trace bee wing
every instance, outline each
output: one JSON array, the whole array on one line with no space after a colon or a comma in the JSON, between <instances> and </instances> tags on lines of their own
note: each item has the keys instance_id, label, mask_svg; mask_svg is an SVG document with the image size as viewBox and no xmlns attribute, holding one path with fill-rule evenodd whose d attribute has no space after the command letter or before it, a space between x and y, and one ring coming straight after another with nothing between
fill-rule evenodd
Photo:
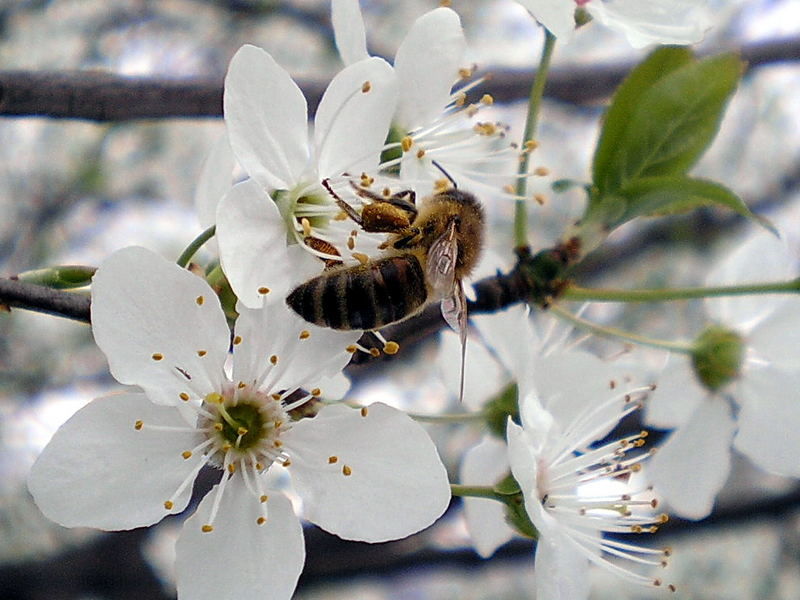
<instances>
[{"instance_id":1,"label":"bee wing","mask_svg":"<svg viewBox=\"0 0 800 600\"><path fill-rule=\"evenodd\" d=\"M433 289L435 298L445 298L452 295L455 284L455 271L457 255L457 244L455 232L455 223L451 222L446 232L439 237L430 247L427 258L426 271L427 279Z\"/></svg>"},{"instance_id":2,"label":"bee wing","mask_svg":"<svg viewBox=\"0 0 800 600\"><path fill-rule=\"evenodd\" d=\"M465 364L467 333L467 313L466 298L460 281L454 281L452 295L445 297L441 303L441 311L445 320L452 329L460 335L461 349L461 363L460 382L459 401L463 399L464 382L465 374Z\"/></svg>"}]
</instances>

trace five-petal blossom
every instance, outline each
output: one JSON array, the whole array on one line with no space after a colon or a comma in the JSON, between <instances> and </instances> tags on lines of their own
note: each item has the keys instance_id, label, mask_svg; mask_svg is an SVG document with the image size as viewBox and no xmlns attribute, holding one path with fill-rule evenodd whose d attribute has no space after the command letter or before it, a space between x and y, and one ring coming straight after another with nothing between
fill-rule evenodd
<instances>
[{"instance_id":1,"label":"five-petal blossom","mask_svg":"<svg viewBox=\"0 0 800 600\"><path fill-rule=\"evenodd\" d=\"M268 486L269 469L287 469L303 504L304 516L324 529L346 539L377 542L404 537L430 525L447 507L450 495L446 472L427 433L406 415L381 403L359 409L327 404L314 417L296 418L297 410L323 393L312 386L341 370L351 356L346 348L359 335L317 328L302 321L280 303L252 311L240 305L233 341L217 298L205 281L141 248L127 248L109 257L96 273L92 288L92 319L96 341L107 356L112 373L122 383L140 385L145 393L127 392L96 399L78 412L58 430L29 473L29 490L45 515L63 525L118 530L151 525L188 507L194 479L204 465L221 469L220 481L185 523L177 545L177 586L183 598L290 598L304 563L303 531L287 497ZM233 350L231 377L226 375L230 344Z\"/></svg>"}]
</instances>

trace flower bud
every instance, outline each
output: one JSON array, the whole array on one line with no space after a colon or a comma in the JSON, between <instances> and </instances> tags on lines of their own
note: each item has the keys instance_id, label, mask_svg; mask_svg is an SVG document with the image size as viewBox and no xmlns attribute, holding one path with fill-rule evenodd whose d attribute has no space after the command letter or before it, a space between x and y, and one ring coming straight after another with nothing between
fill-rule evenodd
<instances>
[{"instance_id":1,"label":"flower bud","mask_svg":"<svg viewBox=\"0 0 800 600\"><path fill-rule=\"evenodd\" d=\"M692 353L692 362L695 373L703 385L711 391L717 391L726 385L740 374L741 365L744 352L744 341L738 333L719 325L711 325L696 339Z\"/></svg>"}]
</instances>

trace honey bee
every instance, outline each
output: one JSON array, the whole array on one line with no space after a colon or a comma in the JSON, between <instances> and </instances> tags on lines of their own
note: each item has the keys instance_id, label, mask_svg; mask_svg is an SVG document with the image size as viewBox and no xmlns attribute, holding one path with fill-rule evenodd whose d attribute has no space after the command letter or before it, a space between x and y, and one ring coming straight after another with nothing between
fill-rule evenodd
<instances>
[{"instance_id":1,"label":"honey bee","mask_svg":"<svg viewBox=\"0 0 800 600\"><path fill-rule=\"evenodd\" d=\"M357 194L369 200L360 213L342 199L324 182L325 186L345 213L365 231L389 233L389 237L381 246L383 254L354 266L331 265L321 274L295 288L288 296L286 302L292 309L309 322L334 329L351 330L374 330L412 317L433 301L441 301L441 310L446 322L461 336L462 352L462 386L466 342L467 314L462 279L468 276L478 261L484 237L484 216L482 207L474 195L454 187L427 197L417 206L414 191L403 191L386 197L354 185Z\"/></svg>"}]
</instances>

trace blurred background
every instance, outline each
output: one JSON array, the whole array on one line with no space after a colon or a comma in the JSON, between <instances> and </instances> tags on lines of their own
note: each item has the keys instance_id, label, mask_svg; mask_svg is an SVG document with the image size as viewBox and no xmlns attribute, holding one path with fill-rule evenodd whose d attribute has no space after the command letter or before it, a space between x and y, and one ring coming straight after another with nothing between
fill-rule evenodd
<instances>
[{"instance_id":1,"label":"blurred background","mask_svg":"<svg viewBox=\"0 0 800 600\"><path fill-rule=\"evenodd\" d=\"M217 106L227 62L242 43L265 47L313 96L341 66L334 46L327 1L169 0L22 0L0 2L0 277L55 264L96 265L115 249L140 244L173 259L201 230L192 203L205 157L224 130L218 117L176 117L106 121L9 115L4 105L11 70L16 81L28 81L32 73L92 71L192 82L217 92L208 106ZM24 486L29 467L57 427L89 400L117 388L86 324L20 310L0 314L0 599L165 599L175 597L171 566L181 515L152 528L116 533L64 529L43 519ZM752 63L728 111L718 140L694 172L719 180L738 192L755 211L774 220L797 251L800 226L800 0L712 0L717 22L698 51L741 49ZM533 597L532 543L518 538L500 550L493 560L483 561L471 550L457 500L433 528L402 541L373 545L344 542L311 526L306 529L308 560L295 597L305 599L509 599ZM770 476L737 458L731 478L713 516L699 523L674 520L654 542L675 548L668 578L679 586L677 597L701 599L800 598L800 490L796 481ZM569 45L557 46L551 87L543 109L534 164L546 166L556 178L586 180L603 104L619 79L641 55L616 34L592 24ZM619 230L584 266L581 283L634 287L701 284L707 269L754 227L721 211L704 210L656 223L637 221ZM495 76L481 87L498 98L489 118L509 124L511 137L520 135L525 115L524 102L543 34L526 12L512 0L454 0L469 42L469 61ZM415 412L434 413L455 404L436 367L439 336L433 332L391 362L352 367L352 401L384 401ZM689 337L703 325L699 302L678 302L661 305L601 306L592 315L670 338ZM437 5L434 1L361 1L370 51L390 59L414 19ZM552 244L580 210L580 196L550 194L545 205L530 207L531 239L539 248ZM492 217L492 264L511 264L513 206L500 197L483 199ZM478 429L437 425L430 429L454 475L462 452L481 437ZM647 592L598 576L595 598L646 598ZM211 474L197 483L199 498L217 479Z\"/></svg>"}]
</instances>

